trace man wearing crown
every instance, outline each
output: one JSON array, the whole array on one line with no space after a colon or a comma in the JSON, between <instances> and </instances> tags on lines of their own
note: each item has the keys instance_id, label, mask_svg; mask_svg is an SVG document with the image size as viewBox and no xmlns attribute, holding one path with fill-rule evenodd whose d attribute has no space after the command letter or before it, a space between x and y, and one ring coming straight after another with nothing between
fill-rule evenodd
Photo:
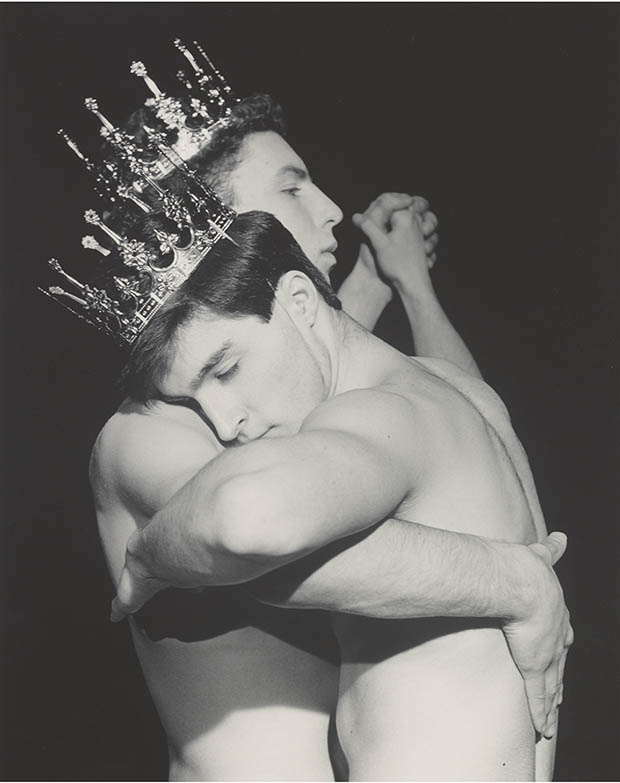
<instances>
[{"instance_id":1,"label":"man wearing crown","mask_svg":"<svg viewBox=\"0 0 620 783\"><path fill-rule=\"evenodd\" d=\"M116 615L133 611L151 594L158 593L130 623L137 654L169 740L171 779L329 779L346 774L338 764L338 748L330 728L338 691L338 650L330 634L328 616L307 610L307 606L382 619L438 616L504 618L504 632L523 676L536 729L550 737L554 734L565 646L570 641L561 593L549 564L563 553L563 543L553 537L534 547L511 547L509 556L497 545L394 518L352 539L347 536L393 515L378 503L375 511L357 514L360 524L306 547L303 554L337 539L336 548L279 575L274 564L239 574L237 552L223 553L234 566L222 579L200 568L192 573L183 540L170 537L177 578L151 573L127 589L128 571ZM81 285L81 298L98 325L133 345L130 378L140 377L158 346L177 362L169 342L154 332L160 314L195 275L210 248L227 242L233 213L199 185L205 181L238 213L259 209L272 214L290 231L309 260L326 276L335 262L333 230L343 214L313 183L302 160L284 140L278 109L265 97L229 105L220 75L195 69L208 99L183 105L164 96L152 82L154 118L138 117L137 142L127 144L101 114L110 140L122 150L118 167L109 166L98 179L148 214L156 202L177 230L194 225L184 236L163 225L130 240L92 213L88 219L103 228L119 247L120 264L132 273L115 277L116 296ZM105 426L93 450L91 476L103 546L113 579L118 583L124 565L126 540L137 541L136 530L183 532L191 502L191 480L220 459L226 443L243 441L222 411L182 389L153 389L147 394L134 392ZM377 266L402 296L419 352L450 360L476 375L476 365L435 299L428 271L434 259L436 222L425 201L400 194L385 194L355 221L369 241L340 293L346 310L371 328L392 292L378 277ZM349 759L358 777L390 773L365 762L349 741ZM444 528L495 536L496 530L460 528L456 509L453 523L443 514ZM137 162L135 150L147 147L166 154ZM199 595L161 587L207 585L213 585ZM163 137L179 120L185 114L174 143ZM548 747L536 773L549 775ZM119 232L129 209L125 206L114 214ZM540 586L545 599L532 600L532 585ZM119 188L123 167L134 181ZM509 597L497 588L508 580L513 589ZM343 709L355 717L355 695ZM472 574L471 562L493 564ZM536 501L530 489L527 500L536 518ZM166 558L160 546L158 563L164 575ZM186 158L200 177L184 172ZM543 537L543 521L538 517L537 535ZM532 773L533 753L523 769ZM245 589L227 585L250 581ZM246 441L265 433L245 433ZM133 71L150 81L140 66ZM315 275L314 288L326 285ZM524 730L533 748L532 729ZM197 59L184 51L193 68ZM143 240L156 236L157 247ZM255 582L266 571L276 574ZM266 606L270 601L290 608Z\"/></svg>"}]
</instances>

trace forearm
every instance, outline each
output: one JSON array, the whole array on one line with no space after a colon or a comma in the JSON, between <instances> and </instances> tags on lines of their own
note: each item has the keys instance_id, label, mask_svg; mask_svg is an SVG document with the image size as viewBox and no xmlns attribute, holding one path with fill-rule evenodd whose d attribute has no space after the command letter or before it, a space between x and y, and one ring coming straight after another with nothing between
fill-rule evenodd
<instances>
[{"instance_id":1,"label":"forearm","mask_svg":"<svg viewBox=\"0 0 620 783\"><path fill-rule=\"evenodd\" d=\"M337 540L369 527L400 503L407 490L408 474L403 461L396 458L387 461L382 448L372 448L370 438L340 430L321 429L322 413L316 411L305 421L301 432L291 437L260 440L222 453L203 468L130 540L128 550L139 566L142 575L176 587L234 584L251 580L303 557ZM381 411L395 412L394 401L376 394L372 399L376 417L370 417L369 430ZM330 411L341 410L343 397L332 400ZM348 408L358 404L361 392L356 391ZM400 433L395 432L392 444Z\"/></svg>"},{"instance_id":2,"label":"forearm","mask_svg":"<svg viewBox=\"0 0 620 783\"><path fill-rule=\"evenodd\" d=\"M248 588L259 600L283 606L302 608L315 608L374 617L400 619L416 617L445 616L481 617L514 619L526 615L535 599L526 576L531 557L524 546L489 541L479 537L455 533L391 518L373 530L335 544L253 583Z\"/></svg>"},{"instance_id":3,"label":"forearm","mask_svg":"<svg viewBox=\"0 0 620 783\"><path fill-rule=\"evenodd\" d=\"M338 295L342 303L344 311L368 330L372 331L383 311L392 298L392 291L390 286L381 281L376 273L372 273L362 261L358 260L349 276L344 280L338 291Z\"/></svg>"},{"instance_id":4,"label":"forearm","mask_svg":"<svg viewBox=\"0 0 620 783\"><path fill-rule=\"evenodd\" d=\"M411 327L416 352L418 356L438 358L450 361L473 376L482 378L481 372L469 350L449 320L440 304L429 280L424 290L413 291L402 286L395 286L401 298Z\"/></svg>"},{"instance_id":5,"label":"forearm","mask_svg":"<svg viewBox=\"0 0 620 783\"><path fill-rule=\"evenodd\" d=\"M252 559L234 550L223 534L221 524L224 508L217 491L196 482L190 483L154 517L150 522L133 536L128 545L128 554L135 559L146 576L157 579L169 586L182 587L194 587L212 584L232 584L259 576L266 571L256 568Z\"/></svg>"}]
</instances>

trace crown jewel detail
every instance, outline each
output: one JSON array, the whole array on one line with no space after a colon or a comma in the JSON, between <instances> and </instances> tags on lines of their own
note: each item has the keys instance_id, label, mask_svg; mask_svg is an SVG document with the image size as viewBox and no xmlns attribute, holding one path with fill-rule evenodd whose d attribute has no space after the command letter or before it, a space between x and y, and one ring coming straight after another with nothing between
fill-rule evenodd
<instances>
[{"instance_id":1,"label":"crown jewel detail","mask_svg":"<svg viewBox=\"0 0 620 783\"><path fill-rule=\"evenodd\" d=\"M214 131L228 122L227 118L237 98L199 45L194 42L198 57L177 39L174 44L192 66L192 77L182 73L181 81L195 92L181 99L166 95L149 75L144 64L138 60L131 64L130 72L143 79L152 95L144 102L164 130L143 126L145 143L115 125L102 113L95 98L85 98L84 105L101 123L101 133L111 151L111 158L102 161L88 158L62 129L58 133L95 179L95 191L115 210L122 203L123 215L139 210L139 214L164 213L169 228L152 228L147 236L133 237L130 230L120 233L107 224L96 210L88 209L84 214L85 221L103 233L116 249L114 253L93 235L83 236L82 247L99 253L99 265L109 265L96 283L83 283L65 271L56 257L49 260L49 266L71 286L71 291L55 285L41 290L61 303L76 315L114 338L125 347L131 346L171 294L178 290L218 241L224 237L231 241L226 232L235 215L186 163L209 143ZM169 191L165 178L174 173L182 185L181 192Z\"/></svg>"}]
</instances>

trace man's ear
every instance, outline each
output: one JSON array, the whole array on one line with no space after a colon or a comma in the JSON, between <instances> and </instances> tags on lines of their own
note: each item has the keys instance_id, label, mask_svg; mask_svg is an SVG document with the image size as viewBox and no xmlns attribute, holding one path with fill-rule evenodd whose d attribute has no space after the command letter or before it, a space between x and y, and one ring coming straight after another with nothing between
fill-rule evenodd
<instances>
[{"instance_id":1,"label":"man's ear","mask_svg":"<svg viewBox=\"0 0 620 783\"><path fill-rule=\"evenodd\" d=\"M317 317L319 305L319 295L315 286L306 274L298 270L290 270L280 277L276 291L277 298L295 317L300 318L311 328L314 324Z\"/></svg>"}]
</instances>

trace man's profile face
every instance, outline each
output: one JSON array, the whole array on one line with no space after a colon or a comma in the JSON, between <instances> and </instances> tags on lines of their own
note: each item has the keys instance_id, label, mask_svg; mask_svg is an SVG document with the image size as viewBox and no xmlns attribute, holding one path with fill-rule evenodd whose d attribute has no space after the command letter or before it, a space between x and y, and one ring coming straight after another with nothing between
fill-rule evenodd
<instances>
[{"instance_id":1,"label":"man's profile face","mask_svg":"<svg viewBox=\"0 0 620 783\"><path fill-rule=\"evenodd\" d=\"M332 230L343 219L342 211L312 181L304 162L282 137L273 131L263 131L248 135L242 144L240 162L230 175L229 183L234 196L233 206L237 212L259 210L271 213L290 231L310 261L327 277L336 260L333 254L337 246Z\"/></svg>"},{"instance_id":2,"label":"man's profile face","mask_svg":"<svg viewBox=\"0 0 620 783\"><path fill-rule=\"evenodd\" d=\"M199 404L222 441L244 443L264 436L273 437L295 434L306 417L326 396L323 378L303 339L283 308L276 304L271 321L266 323L254 315L232 318L204 312L197 314L177 330L172 349L172 357L167 374L158 384L159 396L165 400L193 399Z\"/></svg>"}]
</instances>

